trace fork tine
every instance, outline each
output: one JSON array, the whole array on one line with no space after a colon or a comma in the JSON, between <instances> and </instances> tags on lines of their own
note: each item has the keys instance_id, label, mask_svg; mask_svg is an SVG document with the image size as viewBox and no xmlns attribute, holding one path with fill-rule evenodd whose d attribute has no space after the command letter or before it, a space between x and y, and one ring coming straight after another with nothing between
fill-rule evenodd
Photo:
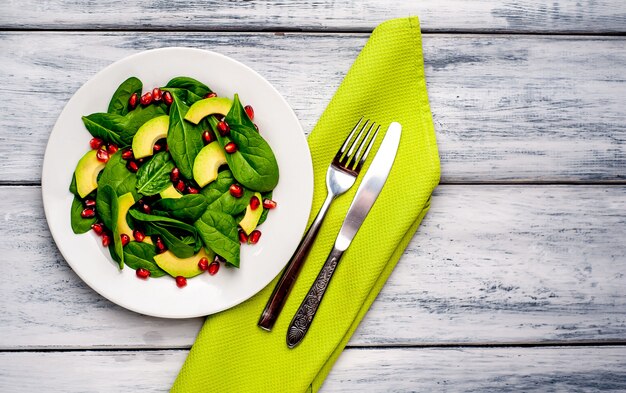
<instances>
[{"instance_id":1,"label":"fork tine","mask_svg":"<svg viewBox=\"0 0 626 393\"><path fill-rule=\"evenodd\" d=\"M352 137L356 131L359 127L363 119L363 117L361 117L350 133L337 153L335 159L339 160L347 148ZM366 120L366 125L368 122L368 120Z\"/></svg>"},{"instance_id":2,"label":"fork tine","mask_svg":"<svg viewBox=\"0 0 626 393\"><path fill-rule=\"evenodd\" d=\"M355 169L356 172L359 172L363 165L369 153L372 148L375 141L379 132L381 126L379 124L364 153L360 160Z\"/></svg>"},{"instance_id":3,"label":"fork tine","mask_svg":"<svg viewBox=\"0 0 626 393\"><path fill-rule=\"evenodd\" d=\"M352 156L350 161L347 167L356 170L356 163L359 162L359 157L360 157L363 150L367 144L369 138L371 134L373 129L376 125L374 121L370 126L364 138L360 143L358 148L355 154Z\"/></svg>"},{"instance_id":4,"label":"fork tine","mask_svg":"<svg viewBox=\"0 0 626 393\"><path fill-rule=\"evenodd\" d=\"M369 123L369 120L367 120L355 138L354 141L351 142L350 147L344 157L341 161L342 165L347 166L347 164L353 156L354 150L356 149L361 137L363 134Z\"/></svg>"}]
</instances>

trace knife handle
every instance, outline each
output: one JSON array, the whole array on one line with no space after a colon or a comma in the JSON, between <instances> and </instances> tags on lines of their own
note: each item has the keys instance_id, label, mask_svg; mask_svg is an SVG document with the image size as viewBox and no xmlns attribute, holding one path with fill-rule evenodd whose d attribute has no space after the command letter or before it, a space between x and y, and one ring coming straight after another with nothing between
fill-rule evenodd
<instances>
[{"instance_id":1,"label":"knife handle","mask_svg":"<svg viewBox=\"0 0 626 393\"><path fill-rule=\"evenodd\" d=\"M333 275L344 252L334 247L333 248L317 277L296 313L287 330L287 347L293 348L300 343L308 331L311 324Z\"/></svg>"}]
</instances>

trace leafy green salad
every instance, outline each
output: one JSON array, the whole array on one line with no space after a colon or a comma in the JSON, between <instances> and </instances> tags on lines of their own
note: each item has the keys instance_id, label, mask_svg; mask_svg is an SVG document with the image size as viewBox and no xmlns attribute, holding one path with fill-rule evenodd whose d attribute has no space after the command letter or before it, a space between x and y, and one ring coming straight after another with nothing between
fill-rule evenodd
<instances>
[{"instance_id":1,"label":"leafy green salad","mask_svg":"<svg viewBox=\"0 0 626 393\"><path fill-rule=\"evenodd\" d=\"M206 271L214 276L222 264L240 267L240 244L256 244L262 235L258 228L266 219L269 211L278 205L272 199L272 191L278 183L279 169L273 151L254 123L254 109L250 106L243 106L236 93L233 99L220 97L206 85L190 77L175 77L163 87L156 87L142 95L143 84L137 77L131 77L120 85L112 96L106 113L94 113L82 118L85 127L91 133L90 150L79 160L69 189L74 196L71 208L71 225L74 233L81 234L93 230L122 270L125 265L135 270L138 278L173 276L178 287L184 287L188 279Z\"/></svg>"}]
</instances>

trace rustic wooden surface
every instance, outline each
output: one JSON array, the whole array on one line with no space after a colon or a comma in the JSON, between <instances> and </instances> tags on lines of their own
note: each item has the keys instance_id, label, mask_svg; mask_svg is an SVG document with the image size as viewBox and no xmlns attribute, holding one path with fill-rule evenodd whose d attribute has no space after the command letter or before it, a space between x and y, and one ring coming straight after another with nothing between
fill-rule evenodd
<instances>
[{"instance_id":1,"label":"rustic wooden surface","mask_svg":"<svg viewBox=\"0 0 626 393\"><path fill-rule=\"evenodd\" d=\"M375 25L390 17L416 15L421 17L428 88L442 161L442 185L436 191L432 209L386 285L325 383L322 392L491 391L626 391L626 105L626 3L620 0L544 1L447 0L438 2L297 0L288 2L167 1L99 2L7 0L0 15L0 95L4 98L0 129L0 254L7 273L0 277L0 391L15 392L80 392L167 391L201 325L201 319L173 321L141 316L117 307L93 292L68 267L51 239L41 207L40 173L46 140L60 111L76 89L106 65L140 50L166 46L188 46L216 50L250 65L277 87L294 109L308 133Z\"/></svg>"}]
</instances>

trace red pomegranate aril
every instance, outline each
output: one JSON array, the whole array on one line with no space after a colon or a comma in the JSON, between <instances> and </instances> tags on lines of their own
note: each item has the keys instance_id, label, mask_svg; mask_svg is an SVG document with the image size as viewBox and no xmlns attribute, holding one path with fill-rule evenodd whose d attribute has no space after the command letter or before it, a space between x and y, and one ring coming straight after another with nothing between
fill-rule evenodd
<instances>
[{"instance_id":1,"label":"red pomegranate aril","mask_svg":"<svg viewBox=\"0 0 626 393\"><path fill-rule=\"evenodd\" d=\"M267 209L273 209L277 206L277 202L267 198L264 198L263 201L263 207Z\"/></svg>"},{"instance_id":2,"label":"red pomegranate aril","mask_svg":"<svg viewBox=\"0 0 626 393\"><path fill-rule=\"evenodd\" d=\"M209 263L208 259L206 257L202 257L199 261L198 264L198 268L203 271L205 271L208 269Z\"/></svg>"},{"instance_id":3,"label":"red pomegranate aril","mask_svg":"<svg viewBox=\"0 0 626 393\"><path fill-rule=\"evenodd\" d=\"M170 105L173 103L173 98L172 94L168 91L164 92L162 97L165 104L169 106Z\"/></svg>"},{"instance_id":4,"label":"red pomegranate aril","mask_svg":"<svg viewBox=\"0 0 626 393\"><path fill-rule=\"evenodd\" d=\"M92 199L87 199L83 202L85 207L94 207L96 205L96 201Z\"/></svg>"},{"instance_id":5,"label":"red pomegranate aril","mask_svg":"<svg viewBox=\"0 0 626 393\"><path fill-rule=\"evenodd\" d=\"M128 148L123 150L121 155L122 159L127 160L131 159L133 158L133 154L132 149Z\"/></svg>"},{"instance_id":6,"label":"red pomegranate aril","mask_svg":"<svg viewBox=\"0 0 626 393\"><path fill-rule=\"evenodd\" d=\"M92 230L99 236L103 234L104 232L104 226L100 223L95 223L91 225Z\"/></svg>"},{"instance_id":7,"label":"red pomegranate aril","mask_svg":"<svg viewBox=\"0 0 626 393\"><path fill-rule=\"evenodd\" d=\"M129 109L131 110L135 109L138 103L139 98L137 93L135 92L130 96L128 104Z\"/></svg>"},{"instance_id":8,"label":"red pomegranate aril","mask_svg":"<svg viewBox=\"0 0 626 393\"><path fill-rule=\"evenodd\" d=\"M233 142L229 142L224 146L224 150L229 154L232 154L236 152L238 150L237 145Z\"/></svg>"},{"instance_id":9,"label":"red pomegranate aril","mask_svg":"<svg viewBox=\"0 0 626 393\"><path fill-rule=\"evenodd\" d=\"M242 243L244 244L248 242L248 237L246 233L242 230L239 230L238 234L240 243Z\"/></svg>"},{"instance_id":10,"label":"red pomegranate aril","mask_svg":"<svg viewBox=\"0 0 626 393\"><path fill-rule=\"evenodd\" d=\"M250 233L249 238L249 243L252 244L257 244L261 236L261 232L258 230L254 230Z\"/></svg>"},{"instance_id":11,"label":"red pomegranate aril","mask_svg":"<svg viewBox=\"0 0 626 393\"><path fill-rule=\"evenodd\" d=\"M143 242L143 241L145 238L145 234L142 232L138 230L134 230L133 233L133 238L138 242Z\"/></svg>"},{"instance_id":12,"label":"red pomegranate aril","mask_svg":"<svg viewBox=\"0 0 626 393\"><path fill-rule=\"evenodd\" d=\"M133 161L128 161L127 165L126 165L128 170L135 173L136 172L139 170L137 162Z\"/></svg>"},{"instance_id":13,"label":"red pomegranate aril","mask_svg":"<svg viewBox=\"0 0 626 393\"><path fill-rule=\"evenodd\" d=\"M216 127L221 136L225 136L230 132L230 128L228 124L224 121L219 121Z\"/></svg>"},{"instance_id":14,"label":"red pomegranate aril","mask_svg":"<svg viewBox=\"0 0 626 393\"><path fill-rule=\"evenodd\" d=\"M155 144L153 147L153 151L156 152L158 152L162 150L163 148L163 146L159 144Z\"/></svg>"},{"instance_id":15,"label":"red pomegranate aril","mask_svg":"<svg viewBox=\"0 0 626 393\"><path fill-rule=\"evenodd\" d=\"M151 104L153 100L153 97L151 92L148 92L141 96L140 102L143 106L147 106Z\"/></svg>"},{"instance_id":16,"label":"red pomegranate aril","mask_svg":"<svg viewBox=\"0 0 626 393\"><path fill-rule=\"evenodd\" d=\"M182 180L178 180L175 186L175 187L178 191L182 193L184 192L186 188L185 184Z\"/></svg>"},{"instance_id":17,"label":"red pomegranate aril","mask_svg":"<svg viewBox=\"0 0 626 393\"><path fill-rule=\"evenodd\" d=\"M203 97L206 98L212 98L217 97L217 94L214 92L210 92L212 93L208 93Z\"/></svg>"},{"instance_id":18,"label":"red pomegranate aril","mask_svg":"<svg viewBox=\"0 0 626 393\"><path fill-rule=\"evenodd\" d=\"M95 137L90 140L90 145L91 149L96 150L101 148L103 144L103 140L97 137Z\"/></svg>"},{"instance_id":19,"label":"red pomegranate aril","mask_svg":"<svg viewBox=\"0 0 626 393\"><path fill-rule=\"evenodd\" d=\"M147 204L144 203L141 207L142 211L146 214L151 214L151 207Z\"/></svg>"},{"instance_id":20,"label":"red pomegranate aril","mask_svg":"<svg viewBox=\"0 0 626 393\"><path fill-rule=\"evenodd\" d=\"M196 188L191 186L187 186L186 190L188 194L198 194L199 192L200 191Z\"/></svg>"},{"instance_id":21,"label":"red pomegranate aril","mask_svg":"<svg viewBox=\"0 0 626 393\"><path fill-rule=\"evenodd\" d=\"M161 237L156 237L155 243L157 250L158 253L162 253L166 251L167 249Z\"/></svg>"},{"instance_id":22,"label":"red pomegranate aril","mask_svg":"<svg viewBox=\"0 0 626 393\"><path fill-rule=\"evenodd\" d=\"M144 163L146 159L147 158L140 158L136 160L137 164L139 165Z\"/></svg>"},{"instance_id":23,"label":"red pomegranate aril","mask_svg":"<svg viewBox=\"0 0 626 393\"><path fill-rule=\"evenodd\" d=\"M151 275L150 271L144 268L140 268L136 270L136 275L137 277L142 279L146 279Z\"/></svg>"},{"instance_id":24,"label":"red pomegranate aril","mask_svg":"<svg viewBox=\"0 0 626 393\"><path fill-rule=\"evenodd\" d=\"M163 93L160 88L156 87L152 90L152 95L154 102L160 102L162 98L163 94Z\"/></svg>"},{"instance_id":25,"label":"red pomegranate aril","mask_svg":"<svg viewBox=\"0 0 626 393\"><path fill-rule=\"evenodd\" d=\"M107 148L107 152L111 155L115 154L118 150L119 149L117 145L112 143L110 144L109 144Z\"/></svg>"},{"instance_id":26,"label":"red pomegranate aril","mask_svg":"<svg viewBox=\"0 0 626 393\"><path fill-rule=\"evenodd\" d=\"M248 105L247 104L244 108L244 109L246 113L250 119L251 120L255 119L254 118L254 110L252 106Z\"/></svg>"},{"instance_id":27,"label":"red pomegranate aril","mask_svg":"<svg viewBox=\"0 0 626 393\"><path fill-rule=\"evenodd\" d=\"M187 280L185 277L181 276L178 276L175 278L176 284L179 288L182 288L186 286L187 284Z\"/></svg>"},{"instance_id":28,"label":"red pomegranate aril","mask_svg":"<svg viewBox=\"0 0 626 393\"><path fill-rule=\"evenodd\" d=\"M177 167L173 168L170 174L170 180L174 183L179 181L180 179L180 171Z\"/></svg>"},{"instance_id":29,"label":"red pomegranate aril","mask_svg":"<svg viewBox=\"0 0 626 393\"><path fill-rule=\"evenodd\" d=\"M126 234L121 234L120 237L120 241L121 239L122 246L126 246L130 241L130 237Z\"/></svg>"},{"instance_id":30,"label":"red pomegranate aril","mask_svg":"<svg viewBox=\"0 0 626 393\"><path fill-rule=\"evenodd\" d=\"M102 244L104 247L108 247L110 245L111 239L110 235L109 235L105 233L102 236Z\"/></svg>"},{"instance_id":31,"label":"red pomegranate aril","mask_svg":"<svg viewBox=\"0 0 626 393\"><path fill-rule=\"evenodd\" d=\"M242 197L243 193L243 189L240 185L236 184L232 184L229 189L229 192L233 197L238 198Z\"/></svg>"},{"instance_id":32,"label":"red pomegranate aril","mask_svg":"<svg viewBox=\"0 0 626 393\"><path fill-rule=\"evenodd\" d=\"M216 263L224 263L227 261L224 258L219 255L216 255L214 258L213 262Z\"/></svg>"},{"instance_id":33,"label":"red pomegranate aril","mask_svg":"<svg viewBox=\"0 0 626 393\"><path fill-rule=\"evenodd\" d=\"M251 210L255 210L262 204L257 196L253 196L250 200L250 206Z\"/></svg>"},{"instance_id":34,"label":"red pomegranate aril","mask_svg":"<svg viewBox=\"0 0 626 393\"><path fill-rule=\"evenodd\" d=\"M213 135L209 130L205 130L202 135L203 140L205 144L208 144L214 141L214 139Z\"/></svg>"},{"instance_id":35,"label":"red pomegranate aril","mask_svg":"<svg viewBox=\"0 0 626 393\"><path fill-rule=\"evenodd\" d=\"M101 149L97 151L97 155L96 156L98 160L105 163L108 162L109 158L109 154L106 150L102 149Z\"/></svg>"},{"instance_id":36,"label":"red pomegranate aril","mask_svg":"<svg viewBox=\"0 0 626 393\"><path fill-rule=\"evenodd\" d=\"M83 209L81 213L81 217L86 219L95 217L95 209L91 207L90 207Z\"/></svg>"},{"instance_id":37,"label":"red pomegranate aril","mask_svg":"<svg viewBox=\"0 0 626 393\"><path fill-rule=\"evenodd\" d=\"M218 262L214 261L208 266L208 272L210 275L214 275L219 271L220 265Z\"/></svg>"}]
</instances>

